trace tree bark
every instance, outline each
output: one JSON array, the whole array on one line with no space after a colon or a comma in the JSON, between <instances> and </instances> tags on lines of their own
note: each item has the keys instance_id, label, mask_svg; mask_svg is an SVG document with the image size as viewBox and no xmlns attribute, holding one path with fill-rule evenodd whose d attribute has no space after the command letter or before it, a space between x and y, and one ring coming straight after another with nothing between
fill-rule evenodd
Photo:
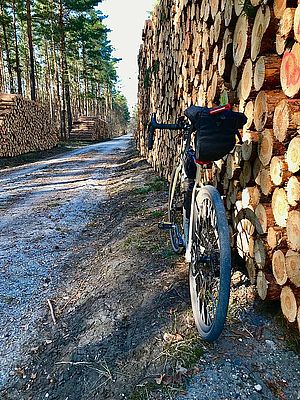
<instances>
[{"instance_id":1,"label":"tree bark","mask_svg":"<svg viewBox=\"0 0 300 400\"><path fill-rule=\"evenodd\" d=\"M15 93L15 89L14 82L12 66L11 61L10 51L8 39L7 35L6 24L4 20L5 18L3 2L2 0L1 6L2 26L5 49L7 63L7 67L9 76L9 81L10 91L11 93Z\"/></svg>"},{"instance_id":2,"label":"tree bark","mask_svg":"<svg viewBox=\"0 0 300 400\"><path fill-rule=\"evenodd\" d=\"M16 7L15 0L12 1L13 21L13 28L15 45L15 49L16 67L17 79L18 93L22 95L22 85L21 70L20 61L19 50L17 34L16 15Z\"/></svg>"},{"instance_id":3,"label":"tree bark","mask_svg":"<svg viewBox=\"0 0 300 400\"><path fill-rule=\"evenodd\" d=\"M28 47L29 51L30 71L31 94L31 100L36 101L36 83L35 72L34 51L33 44L32 25L31 4L31 0L26 0L26 9L27 27Z\"/></svg>"}]
</instances>

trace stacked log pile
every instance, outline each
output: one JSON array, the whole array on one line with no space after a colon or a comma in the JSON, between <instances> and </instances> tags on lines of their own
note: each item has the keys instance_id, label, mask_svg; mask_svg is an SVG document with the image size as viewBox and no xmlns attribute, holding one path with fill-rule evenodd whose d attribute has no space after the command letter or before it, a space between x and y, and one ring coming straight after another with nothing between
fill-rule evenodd
<instances>
[{"instance_id":1,"label":"stacked log pile","mask_svg":"<svg viewBox=\"0 0 300 400\"><path fill-rule=\"evenodd\" d=\"M212 181L225 196L225 203L232 232L232 245L244 260L251 280L257 287L258 293L262 299L279 299L283 313L290 322L297 322L300 330L300 86L300 4L295 0L276 0L269 2L258 0L161 0L153 13L151 20L146 21L139 57L139 125L137 141L141 154L146 156L160 174L169 178L180 151L180 137L177 132L161 131L157 132L153 151L147 152L147 125L152 112L156 112L159 122L172 123L192 104L212 107L215 100L230 101L236 109L247 114L248 121L242 132L243 143L237 145L232 153L213 164L211 169Z\"/></svg>"},{"instance_id":2,"label":"stacked log pile","mask_svg":"<svg viewBox=\"0 0 300 400\"><path fill-rule=\"evenodd\" d=\"M111 138L112 134L111 130L107 122L102 119L98 117L90 116L80 116L77 120L73 125L72 129L70 133L70 139L74 140L95 141L107 139Z\"/></svg>"},{"instance_id":3,"label":"stacked log pile","mask_svg":"<svg viewBox=\"0 0 300 400\"><path fill-rule=\"evenodd\" d=\"M37 103L24 98L22 96L10 94L0 94L0 157L11 157L34 151L50 149L56 146L58 142L58 138L55 128L52 123L49 111L44 107Z\"/></svg>"}]
</instances>

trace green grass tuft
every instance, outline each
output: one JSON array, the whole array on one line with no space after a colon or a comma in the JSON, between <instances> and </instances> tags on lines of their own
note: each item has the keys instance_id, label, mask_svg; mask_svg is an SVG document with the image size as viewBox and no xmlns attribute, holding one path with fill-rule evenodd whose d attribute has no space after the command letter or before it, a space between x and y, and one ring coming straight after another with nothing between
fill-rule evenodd
<instances>
[{"instance_id":1,"label":"green grass tuft","mask_svg":"<svg viewBox=\"0 0 300 400\"><path fill-rule=\"evenodd\" d=\"M157 218L162 218L164 215L164 213L165 212L156 210L151 212L151 217L155 218L159 219Z\"/></svg>"}]
</instances>

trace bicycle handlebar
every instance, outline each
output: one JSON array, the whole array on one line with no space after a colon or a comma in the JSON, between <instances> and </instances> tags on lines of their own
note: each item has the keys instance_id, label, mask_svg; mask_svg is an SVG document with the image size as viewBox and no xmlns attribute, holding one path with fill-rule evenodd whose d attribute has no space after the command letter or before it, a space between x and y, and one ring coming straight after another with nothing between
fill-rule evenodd
<instances>
[{"instance_id":1,"label":"bicycle handlebar","mask_svg":"<svg viewBox=\"0 0 300 400\"><path fill-rule=\"evenodd\" d=\"M184 128L183 122L182 124L182 119L179 118L178 122L175 124L161 124L157 123L156 119L156 115L154 112L151 117L151 122L149 123L148 130L148 150L152 150L153 149L154 141L154 134L156 129L179 130Z\"/></svg>"}]
</instances>

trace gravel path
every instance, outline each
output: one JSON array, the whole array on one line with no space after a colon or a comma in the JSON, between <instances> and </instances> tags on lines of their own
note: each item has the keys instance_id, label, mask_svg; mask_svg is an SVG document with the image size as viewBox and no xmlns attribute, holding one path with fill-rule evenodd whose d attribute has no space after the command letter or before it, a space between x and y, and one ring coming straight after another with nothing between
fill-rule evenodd
<instances>
[{"instance_id":1,"label":"gravel path","mask_svg":"<svg viewBox=\"0 0 300 400\"><path fill-rule=\"evenodd\" d=\"M111 175L107 166L113 166L106 162L112 154L128 147L131 137L124 136L108 142L93 145L73 151L67 155L35 163L25 167L18 167L0 172L0 294L0 325L6 328L0 332L0 387L6 382L13 366L17 364L22 351L22 346L34 335L35 324L41 311L60 279L60 269L67 264L72 254L76 253L76 241L83 229L91 219L100 201L105 196L104 189L106 179Z\"/></svg>"},{"instance_id":2,"label":"gravel path","mask_svg":"<svg viewBox=\"0 0 300 400\"><path fill-rule=\"evenodd\" d=\"M234 400L300 400L300 357L291 349L299 347L299 337L294 337L287 328L275 304L267 305L258 301L254 288L242 272L235 272L232 278L231 300L226 328L217 342L212 345L202 342L196 333L190 310L188 286L188 268L181 257L176 257L171 253L167 233L158 233L157 224L167 213L167 185L157 177L149 165L138 157L130 137L124 137L110 142L89 146L56 158L0 172L1 193L0 198L0 323L5 327L0 334L0 400L118 400ZM57 320L54 324L49 311L48 298L52 302ZM181 339L178 343L169 343L167 338L170 334Z\"/></svg>"}]
</instances>

